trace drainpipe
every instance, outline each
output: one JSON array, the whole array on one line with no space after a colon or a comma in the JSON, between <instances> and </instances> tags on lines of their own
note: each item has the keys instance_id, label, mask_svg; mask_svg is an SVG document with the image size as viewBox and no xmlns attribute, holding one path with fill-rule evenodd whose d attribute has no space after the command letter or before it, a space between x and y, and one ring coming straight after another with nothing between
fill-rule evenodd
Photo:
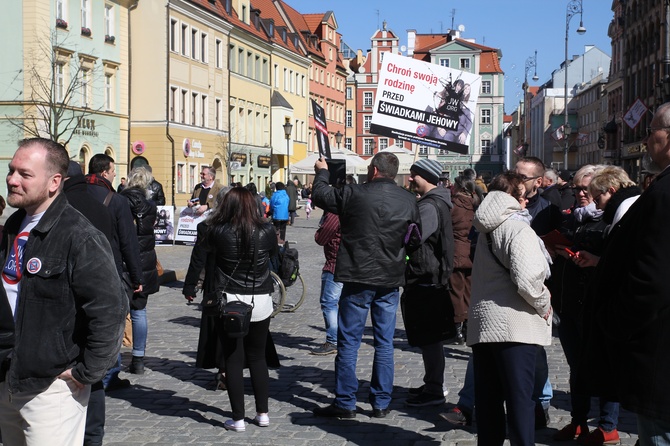
<instances>
[{"instance_id":1,"label":"drainpipe","mask_svg":"<svg viewBox=\"0 0 670 446\"><path fill-rule=\"evenodd\" d=\"M169 97L166 103L166 138L170 141L171 149L171 157L172 161L171 172L171 190L172 206L176 206L176 182L175 173L176 165L175 142L173 138L170 134L169 105ZM170 49L169 44L166 47L166 60L167 64L166 71L166 87L169 88L170 72ZM168 0L166 4L167 13L166 16L166 28L169 35L170 25L170 16L169 12L170 8L170 1Z\"/></svg>"},{"instance_id":2,"label":"drainpipe","mask_svg":"<svg viewBox=\"0 0 670 446\"><path fill-rule=\"evenodd\" d=\"M127 147L127 170L130 171L131 145L131 113L132 109L131 105L132 99L132 45L131 22L130 15L131 11L137 8L139 0L136 0L128 9L128 110L127 114L128 118Z\"/></svg>"}]
</instances>

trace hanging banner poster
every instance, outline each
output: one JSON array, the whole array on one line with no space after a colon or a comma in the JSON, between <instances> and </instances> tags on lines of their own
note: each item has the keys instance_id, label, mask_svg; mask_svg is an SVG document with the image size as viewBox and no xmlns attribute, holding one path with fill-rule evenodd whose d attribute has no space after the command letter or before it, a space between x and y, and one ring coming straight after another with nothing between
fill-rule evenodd
<instances>
[{"instance_id":1,"label":"hanging banner poster","mask_svg":"<svg viewBox=\"0 0 670 446\"><path fill-rule=\"evenodd\" d=\"M474 114L481 85L481 76L467 72L429 63L392 53L386 52L382 63L370 131L372 133L427 146L443 149L462 154L467 154L473 127Z\"/></svg>"},{"instance_id":2,"label":"hanging banner poster","mask_svg":"<svg viewBox=\"0 0 670 446\"><path fill-rule=\"evenodd\" d=\"M211 211L207 211L200 215L194 215L193 208L185 207L177 208L179 212L179 216L176 234L175 237L175 244L191 245L195 243L197 236L197 226L200 222L204 221Z\"/></svg>"},{"instance_id":3,"label":"hanging banner poster","mask_svg":"<svg viewBox=\"0 0 670 446\"><path fill-rule=\"evenodd\" d=\"M158 245L168 244L172 246L174 238L174 208L171 206L157 206L157 215L154 227L155 243Z\"/></svg>"},{"instance_id":4,"label":"hanging banner poster","mask_svg":"<svg viewBox=\"0 0 670 446\"><path fill-rule=\"evenodd\" d=\"M331 157L331 152L329 142L325 111L316 101L312 100L311 99L314 121L317 137L317 142L319 150L319 156L330 160Z\"/></svg>"}]
</instances>

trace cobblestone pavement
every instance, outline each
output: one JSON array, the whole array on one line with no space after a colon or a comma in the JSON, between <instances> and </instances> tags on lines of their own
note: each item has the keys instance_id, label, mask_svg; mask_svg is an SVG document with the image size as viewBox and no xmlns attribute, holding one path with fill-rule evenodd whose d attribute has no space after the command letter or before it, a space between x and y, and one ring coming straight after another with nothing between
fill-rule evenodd
<instances>
[{"instance_id":1,"label":"cobblestone pavement","mask_svg":"<svg viewBox=\"0 0 670 446\"><path fill-rule=\"evenodd\" d=\"M322 249L313 242L313 235L321 214L317 209L307 221L302 212L295 225L287 228L288 239L295 242L300 254L301 272L307 284L307 299L296 313L282 313L272 320L271 329L282 364L281 368L270 371L270 427L261 428L249 423L245 433L227 432L222 423L231 416L227 393L214 390L214 371L194 368L200 313L197 305L187 305L181 294L181 281L162 287L159 293L151 297L148 306L149 330L145 375L139 376L123 373L132 383L132 388L111 392L107 397L106 445L184 445L244 444L331 445L364 445L382 443L397 445L473 445L477 442L473 429L453 429L437 415L457 401L470 351L467 347L445 347L447 362L445 378L449 391L446 406L408 409L404 404L408 388L421 385L423 368L419 351L407 345L400 313L395 336L395 387L389 417L375 420L369 416L371 408L367 400L373 353L371 330L366 330L359 356L357 371L360 381L357 419L343 420L316 418L311 414L314 407L331 403L334 384L334 356L314 356L309 354L310 349L325 341L324 324L319 307L320 274L324 259ZM551 381L554 387L550 427L537 433L537 444L551 444L551 435L569 421L568 369L558 339L554 338L553 344L548 350ZM164 267L175 270L182 280L188 264L191 248L182 246L161 246L156 249ZM632 445L635 441L635 416L623 410L620 420L621 444ZM245 398L247 422L255 415L251 386L248 378ZM131 355L129 349L123 349L124 365L129 365ZM594 400L592 416L598 403Z\"/></svg>"}]
</instances>

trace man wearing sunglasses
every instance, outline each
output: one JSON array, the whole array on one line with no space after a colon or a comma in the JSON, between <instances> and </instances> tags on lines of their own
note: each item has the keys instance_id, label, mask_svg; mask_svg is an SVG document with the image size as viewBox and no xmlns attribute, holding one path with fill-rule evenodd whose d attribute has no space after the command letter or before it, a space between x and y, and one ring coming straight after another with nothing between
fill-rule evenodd
<instances>
[{"instance_id":1,"label":"man wearing sunglasses","mask_svg":"<svg viewBox=\"0 0 670 446\"><path fill-rule=\"evenodd\" d=\"M541 196L540 191L545 172L544 162L535 157L525 157L519 159L515 167L516 173L523 176L527 200L526 208L532 217L531 226L538 236L546 234L559 227L561 222L561 214L560 209ZM550 423L548 410L553 393L548 374L547 356L545 349L541 347L536 359L535 382L533 393L533 399L536 403L536 412L535 423L536 429L544 428Z\"/></svg>"},{"instance_id":2,"label":"man wearing sunglasses","mask_svg":"<svg viewBox=\"0 0 670 446\"><path fill-rule=\"evenodd\" d=\"M607 370L605 388L616 389L616 396L624 408L637 414L640 444L670 445L670 385L667 378L670 374L670 317L670 289L667 278L669 268L670 232L668 225L670 218L670 151L670 102L657 108L644 141L648 155L660 173L610 233L610 239L599 262L594 279L594 315L598 315L594 325L605 338L589 345L589 354L600 352L603 359L602 370ZM603 355L603 344L607 347Z\"/></svg>"}]
</instances>

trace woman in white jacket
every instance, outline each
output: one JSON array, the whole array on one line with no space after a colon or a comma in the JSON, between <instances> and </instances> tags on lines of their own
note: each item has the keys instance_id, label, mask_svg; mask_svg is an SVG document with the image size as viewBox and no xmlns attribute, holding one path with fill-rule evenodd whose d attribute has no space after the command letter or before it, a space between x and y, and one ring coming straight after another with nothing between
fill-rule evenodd
<instances>
[{"instance_id":1,"label":"woman in white jacket","mask_svg":"<svg viewBox=\"0 0 670 446\"><path fill-rule=\"evenodd\" d=\"M473 223L479 234L472 274L472 291L467 342L473 349L473 360L475 380L475 404L479 445L503 445L507 428L511 445L534 445L535 404L532 400L536 354L539 346L551 345L551 315L550 294L543 282L549 277L550 258L542 243L530 226L530 217L525 208L525 189L522 176L508 172L495 177L489 188L489 193L478 208Z\"/></svg>"}]
</instances>

